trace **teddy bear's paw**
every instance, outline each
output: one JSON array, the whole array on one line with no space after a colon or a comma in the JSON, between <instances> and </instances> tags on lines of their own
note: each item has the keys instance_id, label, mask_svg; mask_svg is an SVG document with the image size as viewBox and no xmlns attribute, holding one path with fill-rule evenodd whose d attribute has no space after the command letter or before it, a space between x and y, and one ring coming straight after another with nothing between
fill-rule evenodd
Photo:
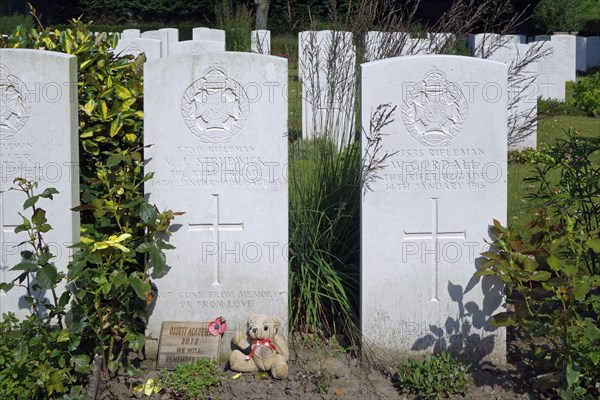
<instances>
[{"instance_id":1,"label":"teddy bear's paw","mask_svg":"<svg viewBox=\"0 0 600 400\"><path fill-rule=\"evenodd\" d=\"M275 379L283 379L287 378L288 374L288 365L284 363L280 363L272 367L271 371L272 375Z\"/></svg>"}]
</instances>

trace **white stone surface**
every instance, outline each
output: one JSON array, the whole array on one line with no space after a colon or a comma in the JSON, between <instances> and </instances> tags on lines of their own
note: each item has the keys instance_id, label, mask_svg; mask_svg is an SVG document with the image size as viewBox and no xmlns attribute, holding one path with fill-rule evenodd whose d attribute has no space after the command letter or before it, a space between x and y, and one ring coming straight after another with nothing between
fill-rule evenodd
<instances>
[{"instance_id":1,"label":"white stone surface","mask_svg":"<svg viewBox=\"0 0 600 400\"><path fill-rule=\"evenodd\" d=\"M568 55L563 42L550 40L552 41L543 41L542 49L548 52L547 55L539 59L538 66L538 82L539 90L538 95L544 99L553 99L561 101L565 101L565 85L566 81L571 80L570 65L564 58Z\"/></svg>"},{"instance_id":2,"label":"white stone surface","mask_svg":"<svg viewBox=\"0 0 600 400\"><path fill-rule=\"evenodd\" d=\"M139 29L127 29L123 30L121 37L123 39L132 39L141 38L141 33Z\"/></svg>"},{"instance_id":3,"label":"white stone surface","mask_svg":"<svg viewBox=\"0 0 600 400\"><path fill-rule=\"evenodd\" d=\"M162 51L161 41L152 39L139 38L141 39L120 39L114 51L115 54L126 55L132 55L136 58L139 54L144 53L148 61L157 59L161 59Z\"/></svg>"},{"instance_id":4,"label":"white stone surface","mask_svg":"<svg viewBox=\"0 0 600 400\"><path fill-rule=\"evenodd\" d=\"M147 333L157 339L162 321L211 321L220 315L228 321L228 335L236 329L243 329L249 315L255 313L279 315L287 324L288 298L288 268L287 101L287 59L249 53L226 52L222 53L170 57L146 63L144 67L145 95L144 101L145 143L154 145L145 152L147 172L155 172L154 179L145 187L150 200L162 210L166 208L186 212L174 221L173 234L169 241L177 248L167 253L167 265L171 268L165 277L154 280L158 288L158 297L150 318Z\"/></svg>"},{"instance_id":5,"label":"white stone surface","mask_svg":"<svg viewBox=\"0 0 600 400\"><path fill-rule=\"evenodd\" d=\"M431 42L432 52L438 53L445 48L449 41L451 45L455 40L455 35L452 33L440 33L430 32L428 34L428 38Z\"/></svg>"},{"instance_id":6,"label":"white stone surface","mask_svg":"<svg viewBox=\"0 0 600 400\"><path fill-rule=\"evenodd\" d=\"M560 43L560 47L557 49L558 53L557 54L565 70L565 79L568 81L576 81L576 50L577 46L576 41L576 36L567 34L559 34L557 35L552 35L551 41Z\"/></svg>"},{"instance_id":7,"label":"white stone surface","mask_svg":"<svg viewBox=\"0 0 600 400\"><path fill-rule=\"evenodd\" d=\"M418 38L413 38L407 40L404 47L401 52L401 55L405 56L414 55L423 55L432 54L433 49L430 39Z\"/></svg>"},{"instance_id":8,"label":"white stone surface","mask_svg":"<svg viewBox=\"0 0 600 400\"><path fill-rule=\"evenodd\" d=\"M576 39L576 70L584 72L587 70L587 37L577 36Z\"/></svg>"},{"instance_id":9,"label":"white stone surface","mask_svg":"<svg viewBox=\"0 0 600 400\"><path fill-rule=\"evenodd\" d=\"M271 35L269 30L253 30L251 33L251 52L255 53L264 54L271 54Z\"/></svg>"},{"instance_id":10,"label":"white stone surface","mask_svg":"<svg viewBox=\"0 0 600 400\"><path fill-rule=\"evenodd\" d=\"M535 51L530 45L511 42L496 49L489 55L488 60L500 62L509 66L509 91L508 142L509 150L528 148L536 148L537 144L537 101L538 87L537 82L538 64L534 62L522 65L528 59L528 52Z\"/></svg>"},{"instance_id":11,"label":"white stone surface","mask_svg":"<svg viewBox=\"0 0 600 400\"><path fill-rule=\"evenodd\" d=\"M167 53L164 54L168 55L171 54L171 48L174 44L179 42L179 30L176 28L161 28L158 32L163 32L167 34Z\"/></svg>"},{"instance_id":12,"label":"white stone surface","mask_svg":"<svg viewBox=\"0 0 600 400\"><path fill-rule=\"evenodd\" d=\"M225 52L225 43L221 42L204 40L189 40L175 43L171 45L170 50L171 50L170 55L191 54L201 54L221 52Z\"/></svg>"},{"instance_id":13,"label":"white stone surface","mask_svg":"<svg viewBox=\"0 0 600 400\"><path fill-rule=\"evenodd\" d=\"M336 31L308 31L299 33L299 75L302 82L302 130L303 138L307 139L319 137L328 137L341 148L353 140L354 135L355 73L356 52L352 40L352 33Z\"/></svg>"},{"instance_id":14,"label":"white stone surface","mask_svg":"<svg viewBox=\"0 0 600 400\"><path fill-rule=\"evenodd\" d=\"M509 34L507 35L503 35L503 38L505 38L507 42L513 42L519 44L525 44L527 40L526 41L526 36L521 34Z\"/></svg>"},{"instance_id":15,"label":"white stone surface","mask_svg":"<svg viewBox=\"0 0 600 400\"><path fill-rule=\"evenodd\" d=\"M366 61L372 61L404 55L402 53L410 39L410 34L402 32L390 32L370 31L366 33L365 40Z\"/></svg>"},{"instance_id":16,"label":"white stone surface","mask_svg":"<svg viewBox=\"0 0 600 400\"><path fill-rule=\"evenodd\" d=\"M79 241L79 214L69 210L79 204L78 122L77 111L77 57L56 52L22 49L0 49L0 281L9 282L18 276L21 271L8 271L21 261L20 251L33 250L29 245L18 245L29 238L25 232L14 233L15 226L23 222L17 212L31 219L32 208L23 211L24 194L20 192L8 190L16 177L38 182L37 194L52 186L61 193L54 195L54 200L40 199L36 205L46 211L46 218L53 229L45 234L44 238L50 250L56 257L52 260L59 270L65 272L71 255L70 246ZM21 317L29 315L28 303L24 300L25 288L15 287L7 294L0 292L0 314L11 310ZM42 297L53 298L49 293L40 293Z\"/></svg>"},{"instance_id":17,"label":"white stone surface","mask_svg":"<svg viewBox=\"0 0 600 400\"><path fill-rule=\"evenodd\" d=\"M162 57L166 57L169 53L168 51L169 45L169 32L162 30L153 30L149 31L141 33L141 38L157 40L161 41L161 53Z\"/></svg>"},{"instance_id":18,"label":"white stone surface","mask_svg":"<svg viewBox=\"0 0 600 400\"><path fill-rule=\"evenodd\" d=\"M445 350L462 353L463 357L480 361L483 357L499 364L505 363L505 330L495 328L486 322L503 304L503 285L492 279L477 280L473 276L481 262L479 254L488 249L489 226L494 218L505 224L507 202L506 181L507 65L470 57L428 55L397 58L362 64L362 127L370 132L371 115L382 103L397 107L393 122L382 129L381 153L393 154L385 164L385 168L367 180L363 191L361 225L362 248L361 263L362 331L365 342L372 349L396 361L398 355L413 356L422 353ZM367 144L364 132L361 145L364 158Z\"/></svg>"},{"instance_id":19,"label":"white stone surface","mask_svg":"<svg viewBox=\"0 0 600 400\"><path fill-rule=\"evenodd\" d=\"M468 36L468 44L471 55L480 58L487 58L487 54L485 50L489 49L491 46L496 47L495 45L496 41L500 40L498 34L492 33L480 33L478 34L473 34Z\"/></svg>"},{"instance_id":20,"label":"white stone surface","mask_svg":"<svg viewBox=\"0 0 600 400\"><path fill-rule=\"evenodd\" d=\"M586 44L587 52L586 61L588 70L595 67L600 67L600 36L594 36L592 37L587 37Z\"/></svg>"},{"instance_id":21,"label":"white stone surface","mask_svg":"<svg viewBox=\"0 0 600 400\"><path fill-rule=\"evenodd\" d=\"M205 40L225 42L226 40L225 31L218 29L213 29L202 27L198 27L192 29L193 40Z\"/></svg>"}]
</instances>

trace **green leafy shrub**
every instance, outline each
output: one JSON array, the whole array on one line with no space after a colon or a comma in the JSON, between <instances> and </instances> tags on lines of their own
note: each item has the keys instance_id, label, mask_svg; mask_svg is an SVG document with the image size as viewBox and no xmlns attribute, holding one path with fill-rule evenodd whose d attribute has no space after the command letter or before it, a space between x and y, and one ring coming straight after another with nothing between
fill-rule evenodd
<instances>
[{"instance_id":1,"label":"green leafy shrub","mask_svg":"<svg viewBox=\"0 0 600 400\"><path fill-rule=\"evenodd\" d=\"M491 321L498 326L517 326L519 332L529 343L541 370L554 372L554 380L559 383L558 393L563 399L584 398L598 398L600 394L600 241L599 233L600 209L600 169L596 162L600 145L600 139L580 137L568 131L565 139L560 140L547 151L547 157L539 159L533 176L525 181L537 186L529 198L543 205L535 220L528 224L524 233L503 227L495 220L492 229L495 239L493 245L498 251L483 253L485 262L476 274L480 277L490 275L498 276L505 283L509 311L495 314Z\"/></svg>"},{"instance_id":2,"label":"green leafy shrub","mask_svg":"<svg viewBox=\"0 0 600 400\"><path fill-rule=\"evenodd\" d=\"M574 105L572 102L565 102L552 99L546 99L538 98L537 107L538 105L538 118L543 118L557 116L584 116L585 114L576 107Z\"/></svg>"},{"instance_id":3,"label":"green leafy shrub","mask_svg":"<svg viewBox=\"0 0 600 400\"><path fill-rule=\"evenodd\" d=\"M468 366L453 357L448 353L440 353L435 355L429 354L425 355L425 360L407 359L400 364L396 375L399 384L399 388L402 393L407 393L414 394L423 399L434 399L443 397L452 398L457 395L464 395L467 391L469 382L471 377L468 371Z\"/></svg>"},{"instance_id":4,"label":"green leafy shrub","mask_svg":"<svg viewBox=\"0 0 600 400\"><path fill-rule=\"evenodd\" d=\"M583 27L583 12L585 0L541 0L535 7L533 11L533 21L537 30L541 32L577 32Z\"/></svg>"},{"instance_id":5,"label":"green leafy shrub","mask_svg":"<svg viewBox=\"0 0 600 400\"><path fill-rule=\"evenodd\" d=\"M30 15L21 14L17 13L13 13L15 14L5 16L4 14L0 19L0 34L7 34L11 32L16 28L21 25L31 27L33 20Z\"/></svg>"},{"instance_id":6,"label":"green leafy shrub","mask_svg":"<svg viewBox=\"0 0 600 400\"><path fill-rule=\"evenodd\" d=\"M600 72L597 72L592 75L579 78L574 88L573 95L574 106L589 116L594 117L600 117Z\"/></svg>"},{"instance_id":7,"label":"green leafy shrub","mask_svg":"<svg viewBox=\"0 0 600 400\"><path fill-rule=\"evenodd\" d=\"M174 394L179 398L186 399L207 399L215 397L221 387L221 380L224 375L216 361L207 359L200 358L195 361L177 366L174 371L167 372L161 376L158 382L159 386Z\"/></svg>"},{"instance_id":8,"label":"green leafy shrub","mask_svg":"<svg viewBox=\"0 0 600 400\"><path fill-rule=\"evenodd\" d=\"M44 49L76 55L78 62L78 83L81 205L74 210L81 212L82 238L67 275L75 301L72 311L74 320L86 321L81 340L91 354L104 354L104 366L113 373L127 361L127 352L140 350L145 342L144 330L147 319L147 309L155 297L149 274L162 275L165 269L165 256L163 251L172 247L156 238L170 234L167 229L175 214L169 211L160 212L144 199L144 185L153 175L143 173L143 55L132 61L131 56L115 57L110 49L117 47L117 37L95 37L87 24L75 19L69 28L60 30L20 27L6 39L0 40L0 47Z\"/></svg>"},{"instance_id":9,"label":"green leafy shrub","mask_svg":"<svg viewBox=\"0 0 600 400\"><path fill-rule=\"evenodd\" d=\"M22 321L18 320L13 313L4 314L0 323L0 399L51 399L66 393L76 394L81 388L76 384L78 374L88 372L90 357L81 353L80 342L81 333L85 327L86 321L76 320L65 323L66 308L70 298L70 292L66 291L60 294L65 278L64 273L58 271L53 262L54 257L45 242L43 235L53 229L46 219L46 211L37 204L44 199L52 200L54 194L59 193L53 188L48 188L41 193L36 193L37 184L23 179L15 179L16 187L11 189L23 192L26 198L23 204L22 223L14 228L15 233L24 232L28 238L22 243L28 247L21 252L21 262L10 269L20 273L12 282L0 282L0 290L8 292L16 286L24 288L26 292L25 299L32 311L31 315ZM51 299L45 298L49 291Z\"/></svg>"}]
</instances>

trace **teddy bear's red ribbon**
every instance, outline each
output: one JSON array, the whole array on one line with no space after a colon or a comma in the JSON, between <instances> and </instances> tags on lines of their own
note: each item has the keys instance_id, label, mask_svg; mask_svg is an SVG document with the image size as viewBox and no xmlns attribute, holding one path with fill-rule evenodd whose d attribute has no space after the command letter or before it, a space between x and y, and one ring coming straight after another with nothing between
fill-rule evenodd
<instances>
[{"instance_id":1,"label":"teddy bear's red ribbon","mask_svg":"<svg viewBox=\"0 0 600 400\"><path fill-rule=\"evenodd\" d=\"M270 339L256 339L252 341L251 350L250 354L245 357L246 361L250 360L255 352L258 348L259 346L263 345L268 347L275 351L276 351L276 347L275 346L271 341Z\"/></svg>"}]
</instances>

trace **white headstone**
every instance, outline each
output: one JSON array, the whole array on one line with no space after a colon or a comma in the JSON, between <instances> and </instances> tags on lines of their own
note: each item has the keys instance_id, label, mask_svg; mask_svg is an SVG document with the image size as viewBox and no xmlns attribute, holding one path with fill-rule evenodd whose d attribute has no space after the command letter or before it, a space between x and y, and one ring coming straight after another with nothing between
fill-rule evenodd
<instances>
[{"instance_id":1,"label":"white headstone","mask_svg":"<svg viewBox=\"0 0 600 400\"><path fill-rule=\"evenodd\" d=\"M486 50L492 47L496 47L496 43L499 39L499 35L495 33L480 33L478 34L473 34L468 36L468 42L470 53L473 56L481 58L487 58Z\"/></svg>"},{"instance_id":2,"label":"white headstone","mask_svg":"<svg viewBox=\"0 0 600 400\"><path fill-rule=\"evenodd\" d=\"M121 37L123 39L134 39L139 38L141 37L141 33L139 29L125 29L127 30L123 30Z\"/></svg>"},{"instance_id":3,"label":"white headstone","mask_svg":"<svg viewBox=\"0 0 600 400\"><path fill-rule=\"evenodd\" d=\"M165 32L167 35L167 40L168 46L167 51L167 55L171 53L171 49L172 45L179 42L179 30L176 28L162 28L158 30L160 31L158 32Z\"/></svg>"},{"instance_id":4,"label":"white headstone","mask_svg":"<svg viewBox=\"0 0 600 400\"><path fill-rule=\"evenodd\" d=\"M150 31L146 31L141 34L141 38L157 40L161 41L161 54L164 58L169 54L168 50L169 46L169 32L162 30L152 30Z\"/></svg>"},{"instance_id":5,"label":"white headstone","mask_svg":"<svg viewBox=\"0 0 600 400\"><path fill-rule=\"evenodd\" d=\"M363 64L361 90L362 100L363 158L367 149L365 133L370 135L371 116L378 106L388 103L397 108L394 121L381 130L381 154L392 154L381 171L365 181L361 215L362 259L361 263L362 331L365 342L383 355L394 357L446 350L478 361L484 358L499 364L505 363L505 330L495 328L488 323L489 317L500 310L503 303L503 287L498 280L473 278L481 259L479 254L489 248L489 226L495 218L505 224L507 203L506 180L507 65L470 57L429 55L397 58Z\"/></svg>"},{"instance_id":6,"label":"white headstone","mask_svg":"<svg viewBox=\"0 0 600 400\"><path fill-rule=\"evenodd\" d=\"M587 70L587 37L577 36L576 39L576 70L584 72Z\"/></svg>"},{"instance_id":7,"label":"white headstone","mask_svg":"<svg viewBox=\"0 0 600 400\"><path fill-rule=\"evenodd\" d=\"M372 61L399 56L401 55L407 44L410 39L410 34L402 32L388 32L370 31L366 33L365 42L366 61Z\"/></svg>"},{"instance_id":8,"label":"white headstone","mask_svg":"<svg viewBox=\"0 0 600 400\"><path fill-rule=\"evenodd\" d=\"M587 37L586 43L587 51L586 61L588 70L591 68L600 67L600 36L594 36L592 37Z\"/></svg>"},{"instance_id":9,"label":"white headstone","mask_svg":"<svg viewBox=\"0 0 600 400\"><path fill-rule=\"evenodd\" d=\"M154 171L154 177L146 187L149 199L161 209L167 208L186 213L176 218L173 236L168 240L177 248L168 252L167 265L171 268L164 278L154 280L158 288L158 296L149 320L148 334L157 339L162 321L211 321L220 315L228 321L228 335L236 329L242 329L251 313L279 315L287 324L288 298L288 263L287 259L288 219L287 144L287 59L249 53L228 52L164 58L145 64L144 124L145 144L154 144L145 152L147 172Z\"/></svg>"},{"instance_id":10,"label":"white headstone","mask_svg":"<svg viewBox=\"0 0 600 400\"><path fill-rule=\"evenodd\" d=\"M51 252L56 257L52 260L59 270L65 273L70 256L70 246L79 241L79 214L70 210L79 204L79 184L77 94L77 60L75 56L49 51L21 49L0 49L0 282L11 282L22 271L8 271L21 261L20 252L26 250L33 251L29 245L18 245L29 238L26 232L14 233L15 227L23 222L18 212L31 219L32 208L23 211L24 193L9 190L15 178L22 178L39 183L36 195L51 187L59 191L52 201L40 199L36 205L46 211L46 219L53 228L43 236ZM24 288L16 287L6 294L0 291L0 314L11 311L21 317L29 314L29 307L24 297L26 293ZM52 298L47 292L44 297Z\"/></svg>"},{"instance_id":11,"label":"white headstone","mask_svg":"<svg viewBox=\"0 0 600 400\"><path fill-rule=\"evenodd\" d=\"M538 95L544 99L553 99L561 101L565 101L565 84L571 77L569 70L569 64L564 58L567 54L564 44L559 41L544 41L542 45L543 52L548 52L546 56L540 58L538 62L538 84L539 90Z\"/></svg>"},{"instance_id":12,"label":"white headstone","mask_svg":"<svg viewBox=\"0 0 600 400\"><path fill-rule=\"evenodd\" d=\"M551 41L561 43L557 54L563 64L565 72L565 77L566 81L576 81L576 50L577 46L576 41L576 36L567 34L559 34L557 35L552 35Z\"/></svg>"},{"instance_id":13,"label":"white headstone","mask_svg":"<svg viewBox=\"0 0 600 400\"><path fill-rule=\"evenodd\" d=\"M175 43L171 45L170 50L170 55L191 54L201 54L221 52L225 51L225 42L220 42L204 40L190 40Z\"/></svg>"},{"instance_id":14,"label":"white headstone","mask_svg":"<svg viewBox=\"0 0 600 400\"><path fill-rule=\"evenodd\" d=\"M225 42L226 40L225 31L223 30L206 28L204 27L199 27L197 28L193 28L192 32L193 40L205 40Z\"/></svg>"},{"instance_id":15,"label":"white headstone","mask_svg":"<svg viewBox=\"0 0 600 400\"><path fill-rule=\"evenodd\" d=\"M161 41L157 40L140 38L141 39L120 39L114 51L114 53L122 56L129 55L136 57L142 53L144 53L148 61L161 58L162 52Z\"/></svg>"},{"instance_id":16,"label":"white headstone","mask_svg":"<svg viewBox=\"0 0 600 400\"><path fill-rule=\"evenodd\" d=\"M356 54L352 39L352 33L336 31L308 31L299 33L299 75L302 81L302 115L303 123L302 128L303 138L328 137L341 148L351 141L354 135L355 71Z\"/></svg>"},{"instance_id":17,"label":"white headstone","mask_svg":"<svg viewBox=\"0 0 600 400\"><path fill-rule=\"evenodd\" d=\"M452 33L438 33L432 32L428 33L428 37L431 41L432 50L438 53L446 47L448 42L453 43L455 39L455 35Z\"/></svg>"},{"instance_id":18,"label":"white headstone","mask_svg":"<svg viewBox=\"0 0 600 400\"><path fill-rule=\"evenodd\" d=\"M551 35L535 35L534 40L535 41L550 41L551 39Z\"/></svg>"},{"instance_id":19,"label":"white headstone","mask_svg":"<svg viewBox=\"0 0 600 400\"><path fill-rule=\"evenodd\" d=\"M510 42L496 49L489 55L488 60L500 62L509 66L509 88L508 145L509 149L537 148L537 97L538 91L537 78L538 64L534 62L528 63L525 67L521 64L526 61L531 45Z\"/></svg>"},{"instance_id":20,"label":"white headstone","mask_svg":"<svg viewBox=\"0 0 600 400\"><path fill-rule=\"evenodd\" d=\"M253 30L251 33L251 52L255 53L264 54L271 54L271 36L269 30Z\"/></svg>"},{"instance_id":21,"label":"white headstone","mask_svg":"<svg viewBox=\"0 0 600 400\"><path fill-rule=\"evenodd\" d=\"M409 39L405 42L405 45L400 54L404 56L415 55L423 55L430 54L435 49L431 47L431 42L429 39L417 38Z\"/></svg>"},{"instance_id":22,"label":"white headstone","mask_svg":"<svg viewBox=\"0 0 600 400\"><path fill-rule=\"evenodd\" d=\"M507 42L513 42L519 44L525 44L527 40L526 41L526 36L521 34L509 34L507 35L503 35L503 38L505 38Z\"/></svg>"}]
</instances>

